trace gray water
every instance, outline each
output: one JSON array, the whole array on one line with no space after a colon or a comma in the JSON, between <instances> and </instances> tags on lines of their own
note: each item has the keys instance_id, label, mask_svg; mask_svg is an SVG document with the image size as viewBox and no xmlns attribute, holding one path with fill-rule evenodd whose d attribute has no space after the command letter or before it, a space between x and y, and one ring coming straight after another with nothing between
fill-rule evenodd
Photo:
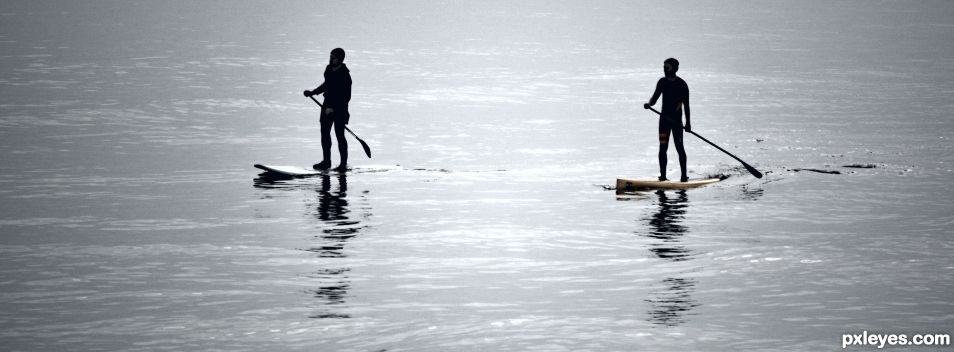
<instances>
[{"instance_id":1,"label":"gray water","mask_svg":"<svg viewBox=\"0 0 954 352\"><path fill-rule=\"evenodd\" d=\"M0 349L12 351L191 350L262 351L632 351L841 350L842 333L954 334L954 213L951 201L954 70L954 5L945 1L749 2L371 2L288 2L4 1L0 13ZM682 192L647 192L618 198L612 190L616 177L651 177L657 173L656 119L643 108L667 57L677 57L692 91L693 130L759 168L766 176L757 180L730 157L687 135L690 177L729 177L716 185ZM344 47L355 84L350 128L370 144L374 158L366 159L352 138L352 173L283 181L260 177L253 163L308 166L320 158L316 107L300 91L318 86L330 48ZM671 150L670 176L678 173Z\"/></svg>"}]
</instances>

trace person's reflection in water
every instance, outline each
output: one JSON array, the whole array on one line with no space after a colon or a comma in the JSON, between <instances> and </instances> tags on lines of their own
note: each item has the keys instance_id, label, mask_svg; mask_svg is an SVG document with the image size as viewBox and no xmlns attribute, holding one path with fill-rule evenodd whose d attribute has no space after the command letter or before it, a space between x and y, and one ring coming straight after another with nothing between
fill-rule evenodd
<instances>
[{"instance_id":1,"label":"person's reflection in water","mask_svg":"<svg viewBox=\"0 0 954 352\"><path fill-rule=\"evenodd\" d=\"M334 319L350 318L350 314L342 313L343 307L347 302L351 281L349 276L350 268L340 260L346 258L345 247L348 241L358 235L362 228L360 221L354 220L347 195L348 187L346 173L320 176L320 186L317 190L317 204L310 202L305 215L317 219L318 232L313 239L316 244L304 250L315 253L318 257L330 259L307 278L316 281L316 288L305 291L317 299L319 308L309 318ZM254 187L263 190L262 199L269 199L275 196L274 191L292 191L307 190L309 196L315 191L313 178L304 179L270 174L260 174L254 181ZM366 218L371 214L362 212L361 216Z\"/></svg>"},{"instance_id":2,"label":"person's reflection in water","mask_svg":"<svg viewBox=\"0 0 954 352\"><path fill-rule=\"evenodd\" d=\"M671 199L663 190L657 191L659 209L649 219L650 231L647 236L660 241L652 244L651 251L661 258L676 261L688 260L691 252L680 244L682 236L688 232L688 228L682 224L688 207L688 197L685 190L677 191Z\"/></svg>"},{"instance_id":3,"label":"person's reflection in water","mask_svg":"<svg viewBox=\"0 0 954 352\"><path fill-rule=\"evenodd\" d=\"M651 244L650 251L660 258L672 262L681 262L691 259L691 251L682 244L682 238L688 231L688 227L683 223L688 207L688 196L685 190L676 191L672 196L660 190L655 193L658 197L658 210L651 216L645 219L649 224L649 232L645 236L657 241ZM658 325L673 326L686 322L686 317L692 308L699 306L690 296L696 285L695 280L686 278L668 277L662 280L663 288L656 292L653 298L645 300L651 304L648 321Z\"/></svg>"},{"instance_id":4,"label":"person's reflection in water","mask_svg":"<svg viewBox=\"0 0 954 352\"><path fill-rule=\"evenodd\" d=\"M696 283L694 279L686 278L674 278L670 277L663 280L663 287L655 293L654 298L646 300L652 305L649 311L649 321L655 324L669 326L676 326L688 321L686 316L689 315L691 310L699 305L692 299L691 294L695 289Z\"/></svg>"},{"instance_id":5,"label":"person's reflection in water","mask_svg":"<svg viewBox=\"0 0 954 352\"><path fill-rule=\"evenodd\" d=\"M321 233L314 237L319 244L308 249L323 258L345 258L344 248L347 242L358 234L360 230L360 221L353 220L348 216L351 212L347 196L347 177L344 172L334 176L328 175L321 175L321 187L318 191L318 203L315 215L322 225ZM350 318L348 314L334 312L335 307L339 307L345 303L350 285L348 274L351 268L343 267L333 267L320 269L313 278L318 279L320 283L317 289L311 290L315 298L319 299L319 304L323 306L322 311L310 316L312 318ZM337 190L333 189L332 184L333 180L337 181Z\"/></svg>"},{"instance_id":6,"label":"person's reflection in water","mask_svg":"<svg viewBox=\"0 0 954 352\"><path fill-rule=\"evenodd\" d=\"M333 311L334 307L345 304L345 298L350 287L350 281L347 274L351 269L345 268L334 268L332 269L323 269L318 271L311 278L319 280L322 284L318 288L311 291L318 300L322 307L320 311L310 315L309 318L327 319L328 318L350 318L350 315Z\"/></svg>"},{"instance_id":7,"label":"person's reflection in water","mask_svg":"<svg viewBox=\"0 0 954 352\"><path fill-rule=\"evenodd\" d=\"M347 196L347 177L345 173L340 173L335 177L338 182L338 190L333 192L331 187L332 175L322 175L321 188L318 193L317 218L321 221L323 226L321 234L317 237L322 240L322 246L309 249L310 251L318 253L320 257L344 257L342 251L346 242L357 234L359 230L356 225L361 222L350 220L349 215L350 211Z\"/></svg>"}]
</instances>

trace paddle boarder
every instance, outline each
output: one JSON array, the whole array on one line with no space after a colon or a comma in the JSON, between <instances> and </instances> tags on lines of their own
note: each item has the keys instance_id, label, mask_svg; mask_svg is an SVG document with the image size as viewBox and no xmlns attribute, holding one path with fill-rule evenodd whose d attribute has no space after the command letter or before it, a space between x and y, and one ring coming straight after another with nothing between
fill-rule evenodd
<instances>
[{"instance_id":1,"label":"paddle boarder","mask_svg":"<svg viewBox=\"0 0 954 352\"><path fill-rule=\"evenodd\" d=\"M341 172L347 171L348 151L348 145L345 135L345 127L348 123L350 118L348 107L351 97L351 91L352 81L349 70L344 63L345 51L341 48L334 48L330 54L329 62L324 72L324 82L314 90L305 90L303 94L307 97L320 94L324 94L324 108L321 113L320 121L321 141L323 156L322 161L312 167L317 170L328 170L331 166L331 152L332 142L330 132L334 128L340 156L340 165L333 170Z\"/></svg>"},{"instance_id":2,"label":"paddle boarder","mask_svg":"<svg viewBox=\"0 0 954 352\"><path fill-rule=\"evenodd\" d=\"M691 131L690 117L689 90L687 83L681 78L676 75L680 63L674 58L669 58L664 61L664 76L657 81L655 91L648 103L644 104L644 108L648 109L655 104L660 96L663 98L658 130L660 147L658 156L660 167L659 181L666 181L667 154L670 136L672 137L679 159L681 171L680 182L687 182L687 159L683 141L683 128L687 133ZM682 123L682 114L685 110L685 127Z\"/></svg>"}]
</instances>

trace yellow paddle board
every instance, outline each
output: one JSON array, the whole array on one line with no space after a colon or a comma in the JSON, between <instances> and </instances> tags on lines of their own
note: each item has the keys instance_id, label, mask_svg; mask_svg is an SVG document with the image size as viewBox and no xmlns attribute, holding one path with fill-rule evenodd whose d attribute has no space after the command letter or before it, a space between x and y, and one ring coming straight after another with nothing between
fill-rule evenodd
<instances>
[{"instance_id":1,"label":"yellow paddle board","mask_svg":"<svg viewBox=\"0 0 954 352\"><path fill-rule=\"evenodd\" d=\"M696 179L691 179L686 182L680 182L677 180L660 181L656 178L618 178L616 185L616 192L621 193L641 190L664 189L688 189L702 186L720 181L720 178Z\"/></svg>"}]
</instances>

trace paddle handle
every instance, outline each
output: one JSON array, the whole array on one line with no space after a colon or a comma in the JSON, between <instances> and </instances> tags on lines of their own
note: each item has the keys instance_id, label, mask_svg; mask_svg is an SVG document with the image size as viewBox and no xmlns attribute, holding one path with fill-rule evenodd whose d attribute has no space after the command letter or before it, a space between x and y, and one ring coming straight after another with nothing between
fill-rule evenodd
<instances>
[{"instance_id":1,"label":"paddle handle","mask_svg":"<svg viewBox=\"0 0 954 352\"><path fill-rule=\"evenodd\" d=\"M312 95L308 97L320 107L323 108L323 104L321 104L318 100L314 98L314 95Z\"/></svg>"}]
</instances>

